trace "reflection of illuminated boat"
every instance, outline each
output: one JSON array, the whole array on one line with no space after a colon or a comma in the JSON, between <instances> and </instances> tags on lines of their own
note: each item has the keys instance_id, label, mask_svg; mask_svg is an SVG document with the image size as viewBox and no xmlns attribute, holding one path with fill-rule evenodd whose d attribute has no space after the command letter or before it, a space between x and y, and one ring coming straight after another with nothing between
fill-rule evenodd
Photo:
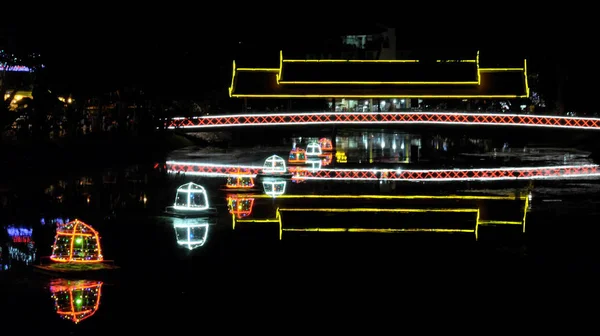
<instances>
[{"instance_id":1,"label":"reflection of illuminated boat","mask_svg":"<svg viewBox=\"0 0 600 336\"><path fill-rule=\"evenodd\" d=\"M176 195L174 205L166 208L166 213L172 216L193 217L201 217L216 215L216 209L210 207L208 197L205 188L195 183L190 182L178 187Z\"/></svg>"},{"instance_id":2,"label":"reflection of illuminated boat","mask_svg":"<svg viewBox=\"0 0 600 336\"><path fill-rule=\"evenodd\" d=\"M307 169L312 172L316 172L316 171L321 169L322 165L322 160L319 158L311 158L306 161Z\"/></svg>"},{"instance_id":3,"label":"reflection of illuminated boat","mask_svg":"<svg viewBox=\"0 0 600 336\"><path fill-rule=\"evenodd\" d=\"M44 265L36 265L35 269L46 273L59 274L67 274L72 273L81 274L87 272L108 271L118 269L118 267L104 260L101 247L99 233L89 225L77 219L73 221L58 227L57 230L50 260L55 263Z\"/></svg>"},{"instance_id":4,"label":"reflection of illuminated boat","mask_svg":"<svg viewBox=\"0 0 600 336\"><path fill-rule=\"evenodd\" d=\"M265 194L275 198L284 194L285 194L287 183L286 179L278 178L265 178L262 183L263 183L263 187Z\"/></svg>"},{"instance_id":5,"label":"reflection of illuminated boat","mask_svg":"<svg viewBox=\"0 0 600 336\"><path fill-rule=\"evenodd\" d=\"M305 163L306 159L306 152L304 149L300 148L297 147L290 151L288 161L291 164L301 164Z\"/></svg>"},{"instance_id":6,"label":"reflection of illuminated boat","mask_svg":"<svg viewBox=\"0 0 600 336\"><path fill-rule=\"evenodd\" d=\"M101 296L101 290L103 283L98 281L89 281L83 280L77 281L73 281L62 279L52 280L49 288L55 303L56 313L63 318L71 321L77 324L95 314L99 307Z\"/></svg>"},{"instance_id":7,"label":"reflection of illuminated boat","mask_svg":"<svg viewBox=\"0 0 600 336\"><path fill-rule=\"evenodd\" d=\"M321 167L322 166L323 167L327 166L331 164L333 160L333 155L330 151L330 153L324 153L320 156L322 163Z\"/></svg>"},{"instance_id":8,"label":"reflection of illuminated boat","mask_svg":"<svg viewBox=\"0 0 600 336\"><path fill-rule=\"evenodd\" d=\"M292 174L288 172L285 161L284 159L276 155L272 155L266 159L261 172L257 176L257 178L266 178L270 177L285 178L291 178Z\"/></svg>"},{"instance_id":9,"label":"reflection of illuminated boat","mask_svg":"<svg viewBox=\"0 0 600 336\"><path fill-rule=\"evenodd\" d=\"M173 228L174 228L178 245L186 248L190 250L203 246L206 243L209 231L209 221L205 218L187 218L185 219L177 219L173 224Z\"/></svg>"},{"instance_id":10,"label":"reflection of illuminated boat","mask_svg":"<svg viewBox=\"0 0 600 336\"><path fill-rule=\"evenodd\" d=\"M254 204L254 198L250 198L234 196L230 196L227 198L228 202L228 207L230 214L234 215L236 218L240 219L249 216L252 212Z\"/></svg>"}]
</instances>

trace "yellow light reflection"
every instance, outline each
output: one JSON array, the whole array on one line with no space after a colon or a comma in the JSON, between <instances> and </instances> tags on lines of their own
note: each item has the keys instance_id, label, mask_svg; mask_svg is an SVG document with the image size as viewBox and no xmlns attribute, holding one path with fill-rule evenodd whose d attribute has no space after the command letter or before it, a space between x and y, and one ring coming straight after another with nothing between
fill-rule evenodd
<instances>
[{"instance_id":1,"label":"yellow light reflection","mask_svg":"<svg viewBox=\"0 0 600 336\"><path fill-rule=\"evenodd\" d=\"M522 232L525 233L526 227L526 216L529 205L529 196L500 196L466 195L447 195L443 196L429 195L281 195L279 199L357 199L420 200L498 200L502 201L511 200L524 200L522 221L490 220L480 220L480 208L441 208L437 209L427 208L420 209L412 208L277 208L275 218L259 219L246 219L240 220L232 215L232 226L234 230L237 223L279 223L279 238L282 239L283 231L331 232L467 232L474 233L476 241L479 237L479 226L494 225L522 225ZM282 212L318 212L341 213L442 213L476 213L475 228L471 230L459 229L424 229L418 228L396 229L388 228L384 229L368 228L298 228L292 229L284 228L281 215ZM245 195L245 197L262 198L271 198L267 195L258 194L254 195Z\"/></svg>"}]
</instances>

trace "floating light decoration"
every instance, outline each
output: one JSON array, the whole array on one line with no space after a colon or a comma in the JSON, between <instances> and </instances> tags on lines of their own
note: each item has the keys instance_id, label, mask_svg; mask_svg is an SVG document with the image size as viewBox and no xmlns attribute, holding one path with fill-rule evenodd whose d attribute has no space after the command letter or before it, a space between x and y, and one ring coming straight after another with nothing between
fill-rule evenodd
<instances>
[{"instance_id":1,"label":"floating light decoration","mask_svg":"<svg viewBox=\"0 0 600 336\"><path fill-rule=\"evenodd\" d=\"M291 163L302 164L306 162L306 152L304 149L296 147L290 151L288 162Z\"/></svg>"},{"instance_id":2,"label":"floating light decoration","mask_svg":"<svg viewBox=\"0 0 600 336\"><path fill-rule=\"evenodd\" d=\"M322 154L321 146L317 143L312 142L314 143L308 143L306 150L306 156L310 157L311 156L318 156Z\"/></svg>"},{"instance_id":3,"label":"floating light decoration","mask_svg":"<svg viewBox=\"0 0 600 336\"><path fill-rule=\"evenodd\" d=\"M209 208L209 203L207 194L205 188L197 184L191 182L180 186L177 190L176 196L173 208L177 210L196 211L205 210Z\"/></svg>"},{"instance_id":4,"label":"floating light decoration","mask_svg":"<svg viewBox=\"0 0 600 336\"><path fill-rule=\"evenodd\" d=\"M333 149L332 141L328 138L322 138L320 139L319 140L319 144L321 148L322 151L332 151Z\"/></svg>"},{"instance_id":5,"label":"floating light decoration","mask_svg":"<svg viewBox=\"0 0 600 336\"><path fill-rule=\"evenodd\" d=\"M100 238L98 232L89 225L77 219L58 228L56 234L51 256L50 257L51 261L62 262L91 263L102 262L103 258L101 250Z\"/></svg>"},{"instance_id":6,"label":"floating light decoration","mask_svg":"<svg viewBox=\"0 0 600 336\"><path fill-rule=\"evenodd\" d=\"M226 186L227 188L236 189L246 189L253 188L255 185L254 178L242 172L240 168L233 176L228 176Z\"/></svg>"},{"instance_id":7,"label":"floating light decoration","mask_svg":"<svg viewBox=\"0 0 600 336\"><path fill-rule=\"evenodd\" d=\"M287 172L285 161L280 157L276 155L271 155L273 156L268 157L265 161L262 172L265 174L283 174Z\"/></svg>"}]
</instances>

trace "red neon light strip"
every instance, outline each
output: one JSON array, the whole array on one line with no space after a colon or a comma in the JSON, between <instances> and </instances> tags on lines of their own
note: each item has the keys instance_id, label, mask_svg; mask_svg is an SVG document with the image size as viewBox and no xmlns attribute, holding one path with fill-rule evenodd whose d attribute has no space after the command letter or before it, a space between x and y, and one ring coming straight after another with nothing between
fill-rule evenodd
<instances>
[{"instance_id":1,"label":"red neon light strip","mask_svg":"<svg viewBox=\"0 0 600 336\"><path fill-rule=\"evenodd\" d=\"M171 129L178 128L202 128L277 125L337 124L451 124L474 125L500 125L546 127L572 128L581 129L600 129L600 118L587 118L501 114L463 113L411 112L395 112L379 113L375 112L357 113L335 113L301 113L267 114L227 115L190 118L173 118L167 126Z\"/></svg>"},{"instance_id":2,"label":"red neon light strip","mask_svg":"<svg viewBox=\"0 0 600 336\"><path fill-rule=\"evenodd\" d=\"M600 169L598 165L580 165L578 166L523 167L509 168L483 169L426 170L354 169L321 169L317 170L301 167L288 167L288 171L292 173L294 178L298 180L378 180L401 181L460 181L477 180L481 181L492 180L541 179L584 177L600 177ZM262 171L260 167L218 165L169 161L166 168L169 173L183 173L194 175L211 177L238 176L240 171L245 171L250 176L254 176Z\"/></svg>"}]
</instances>

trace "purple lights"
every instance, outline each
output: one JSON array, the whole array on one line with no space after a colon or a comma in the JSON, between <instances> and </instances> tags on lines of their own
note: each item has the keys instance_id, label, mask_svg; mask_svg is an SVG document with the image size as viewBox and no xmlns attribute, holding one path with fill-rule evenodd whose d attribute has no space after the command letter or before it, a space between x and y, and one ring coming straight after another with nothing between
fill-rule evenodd
<instances>
[{"instance_id":1,"label":"purple lights","mask_svg":"<svg viewBox=\"0 0 600 336\"><path fill-rule=\"evenodd\" d=\"M22 227L8 226L7 229L8 236L12 238L17 237L31 237L32 235L32 229L24 228Z\"/></svg>"},{"instance_id":2,"label":"purple lights","mask_svg":"<svg viewBox=\"0 0 600 336\"><path fill-rule=\"evenodd\" d=\"M4 71L5 70L9 72L29 72L33 70L29 67L17 65L11 66L6 66L6 69L4 66L0 65L0 71Z\"/></svg>"}]
</instances>

